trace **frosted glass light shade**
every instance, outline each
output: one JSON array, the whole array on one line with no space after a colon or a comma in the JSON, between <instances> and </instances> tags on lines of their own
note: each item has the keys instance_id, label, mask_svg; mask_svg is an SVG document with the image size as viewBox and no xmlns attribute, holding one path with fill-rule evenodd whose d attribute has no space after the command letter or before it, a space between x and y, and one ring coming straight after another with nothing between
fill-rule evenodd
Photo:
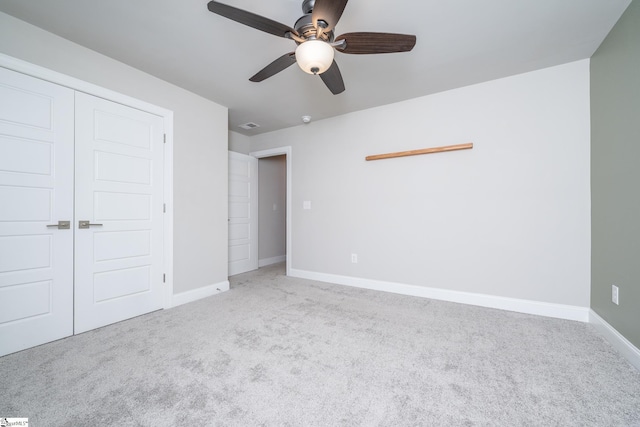
<instances>
[{"instance_id":1,"label":"frosted glass light shade","mask_svg":"<svg viewBox=\"0 0 640 427\"><path fill-rule=\"evenodd\" d=\"M320 74L324 72L332 65L334 57L334 48L326 42L319 40L309 40L299 45L296 49L295 54L296 60L301 69L307 73L312 74Z\"/></svg>"}]
</instances>

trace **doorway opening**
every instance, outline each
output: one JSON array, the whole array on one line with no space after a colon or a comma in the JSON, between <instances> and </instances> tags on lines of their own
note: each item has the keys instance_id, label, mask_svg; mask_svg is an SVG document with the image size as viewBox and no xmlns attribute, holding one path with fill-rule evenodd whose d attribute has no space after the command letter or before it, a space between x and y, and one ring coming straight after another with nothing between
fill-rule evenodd
<instances>
[{"instance_id":1,"label":"doorway opening","mask_svg":"<svg viewBox=\"0 0 640 427\"><path fill-rule=\"evenodd\" d=\"M289 275L292 262L292 241L291 222L292 188L292 165L291 146L253 152L249 155L258 159L258 199L259 203L258 250L259 268L282 262L286 262L286 275Z\"/></svg>"}]
</instances>

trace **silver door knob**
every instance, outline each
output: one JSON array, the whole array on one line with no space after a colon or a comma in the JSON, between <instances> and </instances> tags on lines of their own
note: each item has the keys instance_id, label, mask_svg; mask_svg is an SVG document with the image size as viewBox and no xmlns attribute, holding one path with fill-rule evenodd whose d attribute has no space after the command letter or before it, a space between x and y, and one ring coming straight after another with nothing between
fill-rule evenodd
<instances>
[{"instance_id":1,"label":"silver door knob","mask_svg":"<svg viewBox=\"0 0 640 427\"><path fill-rule=\"evenodd\" d=\"M80 219L78 228L81 229L87 229L91 227L89 226L101 226L104 224L94 223L90 223L90 221L85 221L81 220Z\"/></svg>"},{"instance_id":2,"label":"silver door knob","mask_svg":"<svg viewBox=\"0 0 640 427\"><path fill-rule=\"evenodd\" d=\"M70 229L70 221L58 221L58 223L56 224L51 224L46 226L47 228L51 228L55 227L59 229Z\"/></svg>"}]
</instances>

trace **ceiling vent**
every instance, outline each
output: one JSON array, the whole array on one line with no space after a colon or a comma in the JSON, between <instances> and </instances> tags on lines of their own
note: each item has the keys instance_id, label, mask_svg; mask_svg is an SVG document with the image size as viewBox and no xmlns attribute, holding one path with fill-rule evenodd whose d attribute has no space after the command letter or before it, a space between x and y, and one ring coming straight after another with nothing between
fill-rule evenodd
<instances>
[{"instance_id":1,"label":"ceiling vent","mask_svg":"<svg viewBox=\"0 0 640 427\"><path fill-rule=\"evenodd\" d=\"M257 124L252 122L247 122L249 123L246 123L238 126L241 128L247 130L249 130L260 127L261 126Z\"/></svg>"}]
</instances>

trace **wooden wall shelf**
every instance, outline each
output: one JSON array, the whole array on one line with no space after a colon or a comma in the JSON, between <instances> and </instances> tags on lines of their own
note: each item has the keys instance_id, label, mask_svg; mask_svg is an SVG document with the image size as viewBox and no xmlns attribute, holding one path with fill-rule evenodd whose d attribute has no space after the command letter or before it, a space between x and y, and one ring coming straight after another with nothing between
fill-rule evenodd
<instances>
[{"instance_id":1,"label":"wooden wall shelf","mask_svg":"<svg viewBox=\"0 0 640 427\"><path fill-rule=\"evenodd\" d=\"M469 149L473 149L473 143L467 143L465 144L461 144L446 146L437 147L422 149L399 152L367 156L365 159L366 161L385 159L418 155L436 153Z\"/></svg>"}]
</instances>

